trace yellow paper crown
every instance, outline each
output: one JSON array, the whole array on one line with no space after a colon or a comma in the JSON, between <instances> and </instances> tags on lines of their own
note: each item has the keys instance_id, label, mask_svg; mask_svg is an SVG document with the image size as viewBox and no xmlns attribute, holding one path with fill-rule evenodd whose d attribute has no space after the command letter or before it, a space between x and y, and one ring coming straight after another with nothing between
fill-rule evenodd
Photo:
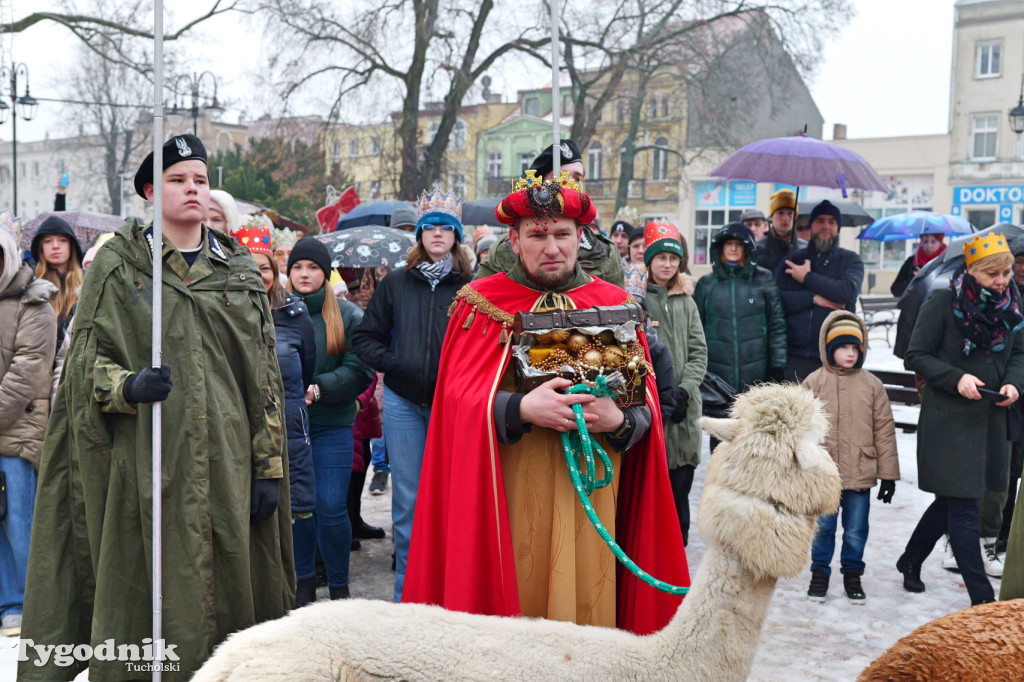
<instances>
[{"instance_id":1,"label":"yellow paper crown","mask_svg":"<svg viewBox=\"0 0 1024 682\"><path fill-rule=\"evenodd\" d=\"M965 256L965 260L968 267L977 261L988 256L1000 253L1011 253L1006 239L1003 234L995 233L989 233L982 235L977 235L972 239L965 243L963 249Z\"/></svg>"},{"instance_id":2,"label":"yellow paper crown","mask_svg":"<svg viewBox=\"0 0 1024 682\"><path fill-rule=\"evenodd\" d=\"M534 169L529 169L525 171L524 176L513 182L513 191L515 192L527 187L540 186L543 181ZM580 183L572 179L567 171L560 171L559 176L548 182L557 184L560 187L567 187L579 191L581 186Z\"/></svg>"}]
</instances>

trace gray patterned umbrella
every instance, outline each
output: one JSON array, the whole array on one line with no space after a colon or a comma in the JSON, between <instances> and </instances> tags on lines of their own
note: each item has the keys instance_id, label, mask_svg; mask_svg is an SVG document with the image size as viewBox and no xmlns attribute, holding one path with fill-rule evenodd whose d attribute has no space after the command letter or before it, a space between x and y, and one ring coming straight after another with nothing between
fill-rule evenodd
<instances>
[{"instance_id":1,"label":"gray patterned umbrella","mask_svg":"<svg viewBox=\"0 0 1024 682\"><path fill-rule=\"evenodd\" d=\"M361 226L316 236L317 239L326 244L332 259L331 266L348 268L385 267L395 267L404 265L407 254L415 244L414 234L393 228L374 226Z\"/></svg>"},{"instance_id":2,"label":"gray patterned umbrella","mask_svg":"<svg viewBox=\"0 0 1024 682\"><path fill-rule=\"evenodd\" d=\"M82 211L64 211L60 212L44 212L32 220L24 224L21 240L21 245L26 249L30 248L31 242L39 227L49 216L54 215L63 219L70 225L84 252L94 244L101 234L114 231L124 223L125 219L119 216Z\"/></svg>"}]
</instances>

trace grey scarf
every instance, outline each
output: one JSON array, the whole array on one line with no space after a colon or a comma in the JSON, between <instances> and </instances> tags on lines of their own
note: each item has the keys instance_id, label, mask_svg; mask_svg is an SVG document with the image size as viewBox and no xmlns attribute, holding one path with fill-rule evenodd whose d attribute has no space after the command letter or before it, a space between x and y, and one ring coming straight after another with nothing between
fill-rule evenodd
<instances>
[{"instance_id":1,"label":"grey scarf","mask_svg":"<svg viewBox=\"0 0 1024 682\"><path fill-rule=\"evenodd\" d=\"M433 288L436 287L438 283L452 271L454 260L450 252L445 258L440 261L434 262L426 262L420 263L417 267Z\"/></svg>"}]
</instances>

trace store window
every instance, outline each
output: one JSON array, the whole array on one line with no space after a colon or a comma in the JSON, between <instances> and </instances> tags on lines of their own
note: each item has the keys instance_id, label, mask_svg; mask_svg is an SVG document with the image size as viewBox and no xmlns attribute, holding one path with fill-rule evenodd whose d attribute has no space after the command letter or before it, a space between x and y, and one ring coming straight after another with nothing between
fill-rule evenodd
<instances>
[{"instance_id":1,"label":"store window","mask_svg":"<svg viewBox=\"0 0 1024 682\"><path fill-rule=\"evenodd\" d=\"M1000 75L1001 61L1001 41L991 41L977 44L976 51L976 67L975 74L976 78L985 78L996 77Z\"/></svg>"},{"instance_id":2,"label":"store window","mask_svg":"<svg viewBox=\"0 0 1024 682\"><path fill-rule=\"evenodd\" d=\"M981 230L996 224L996 210L992 209L976 209L967 211L967 219L976 229Z\"/></svg>"},{"instance_id":3,"label":"store window","mask_svg":"<svg viewBox=\"0 0 1024 682\"><path fill-rule=\"evenodd\" d=\"M899 270L908 257L915 252L919 244L919 240L911 240L882 242L871 240L859 240L860 254L866 268L873 269ZM899 214L906 211L907 207L894 207L892 208L866 208L865 210L875 219ZM914 210L930 211L931 207L915 206Z\"/></svg>"},{"instance_id":4,"label":"store window","mask_svg":"<svg viewBox=\"0 0 1024 682\"><path fill-rule=\"evenodd\" d=\"M990 160L996 158L999 114L994 114L972 114L971 155L972 160Z\"/></svg>"},{"instance_id":5,"label":"store window","mask_svg":"<svg viewBox=\"0 0 1024 682\"><path fill-rule=\"evenodd\" d=\"M711 240L720 228L730 222L737 222L742 212L738 209L723 209L696 209L695 220L694 243L690 250L692 264L699 265L711 264L708 257Z\"/></svg>"}]
</instances>

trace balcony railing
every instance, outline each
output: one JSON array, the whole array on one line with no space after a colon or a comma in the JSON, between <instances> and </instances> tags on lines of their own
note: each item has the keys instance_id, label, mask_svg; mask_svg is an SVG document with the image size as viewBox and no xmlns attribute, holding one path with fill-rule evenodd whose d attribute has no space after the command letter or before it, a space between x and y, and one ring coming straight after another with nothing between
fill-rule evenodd
<instances>
[{"instance_id":1,"label":"balcony railing","mask_svg":"<svg viewBox=\"0 0 1024 682\"><path fill-rule=\"evenodd\" d=\"M663 181L656 181L644 179L638 179L630 181L628 199L647 201L678 201L678 177L671 177ZM618 178L587 178L584 182L584 190L592 199L613 199L618 189ZM487 196L500 196L509 192L511 188L511 181L507 178L486 178L486 184Z\"/></svg>"}]
</instances>

